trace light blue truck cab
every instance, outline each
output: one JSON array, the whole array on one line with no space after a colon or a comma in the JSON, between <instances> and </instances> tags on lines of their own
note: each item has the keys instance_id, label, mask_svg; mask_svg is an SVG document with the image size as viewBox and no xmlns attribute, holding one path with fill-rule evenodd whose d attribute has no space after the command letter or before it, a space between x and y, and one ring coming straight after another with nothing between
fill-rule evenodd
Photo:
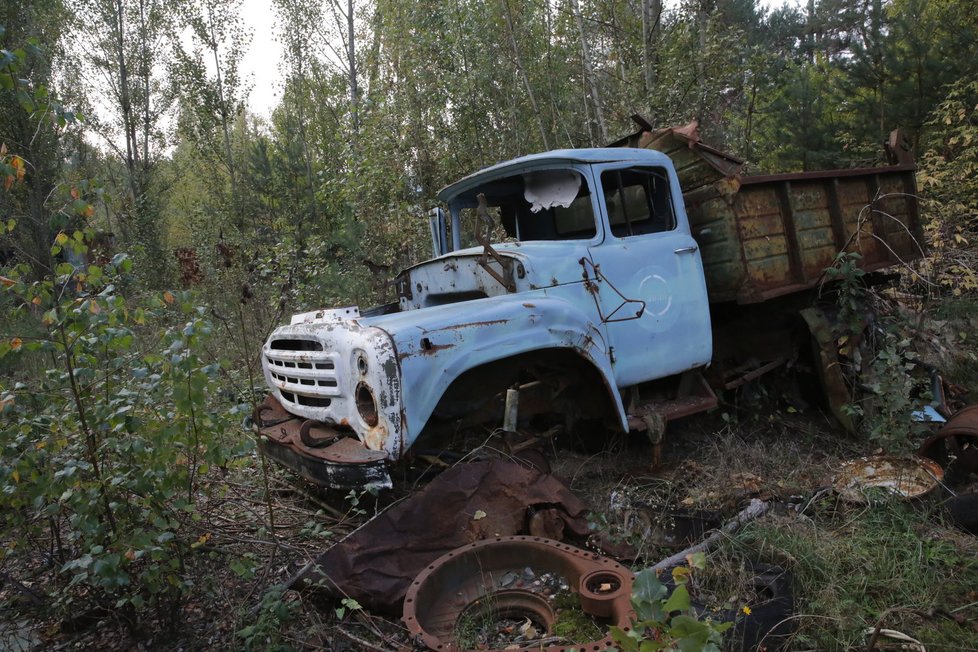
<instances>
[{"instance_id":1,"label":"light blue truck cab","mask_svg":"<svg viewBox=\"0 0 978 652\"><path fill-rule=\"evenodd\" d=\"M438 193L447 208L430 217L435 257L405 270L396 278L398 302L366 311L353 307L302 313L272 333L262 350L264 377L271 391L258 416L267 454L323 486L389 485L388 466L407 456L420 437L458 422L501 425L507 389L519 388L519 424L539 428L600 420L619 432L641 423L641 387L659 379L683 378L710 363L712 351L710 312L699 247L693 239L674 166L666 155L649 149L599 148L552 151L511 160L469 175Z\"/></svg>"}]
</instances>

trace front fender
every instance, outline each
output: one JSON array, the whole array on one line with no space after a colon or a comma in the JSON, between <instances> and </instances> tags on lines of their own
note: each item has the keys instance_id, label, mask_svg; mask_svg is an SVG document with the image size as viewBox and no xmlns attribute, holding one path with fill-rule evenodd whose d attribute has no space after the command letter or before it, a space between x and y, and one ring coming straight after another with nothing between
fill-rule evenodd
<instances>
[{"instance_id":1,"label":"front fender","mask_svg":"<svg viewBox=\"0 0 978 652\"><path fill-rule=\"evenodd\" d=\"M599 372L613 401L622 428L627 429L625 411L615 383L605 341L598 327L573 303L565 298L533 294L517 299L511 295L464 303L464 320L459 321L460 306L443 306L405 313L391 324L378 323L374 325L386 330L395 342L401 373L403 391L404 449L410 447L427 422L445 391L463 373L487 363L534 351L549 349L571 349L589 361Z\"/></svg>"}]
</instances>

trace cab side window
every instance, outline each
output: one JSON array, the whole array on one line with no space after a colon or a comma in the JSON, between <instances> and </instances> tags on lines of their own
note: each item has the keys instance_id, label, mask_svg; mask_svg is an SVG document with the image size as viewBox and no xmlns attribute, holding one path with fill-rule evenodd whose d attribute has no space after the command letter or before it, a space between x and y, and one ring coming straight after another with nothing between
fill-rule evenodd
<instances>
[{"instance_id":1,"label":"cab side window","mask_svg":"<svg viewBox=\"0 0 978 652\"><path fill-rule=\"evenodd\" d=\"M614 170L607 170L601 174L601 182L608 213L612 233L617 237L625 237L669 231L677 227L669 190L669 180L664 170L655 168L637 167Z\"/></svg>"}]
</instances>

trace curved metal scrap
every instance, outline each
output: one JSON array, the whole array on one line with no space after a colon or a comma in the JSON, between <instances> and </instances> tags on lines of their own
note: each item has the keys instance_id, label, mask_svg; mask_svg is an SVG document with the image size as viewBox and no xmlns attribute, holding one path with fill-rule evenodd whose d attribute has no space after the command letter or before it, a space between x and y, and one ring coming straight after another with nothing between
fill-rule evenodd
<instances>
[{"instance_id":1,"label":"curved metal scrap","mask_svg":"<svg viewBox=\"0 0 978 652\"><path fill-rule=\"evenodd\" d=\"M968 406L957 412L932 436L925 440L918 450L918 455L930 458L946 466L953 465L956 470L968 473L978 473L978 404Z\"/></svg>"},{"instance_id":2,"label":"curved metal scrap","mask_svg":"<svg viewBox=\"0 0 978 652\"><path fill-rule=\"evenodd\" d=\"M538 605L546 598L531 601L520 591L519 604L510 601L511 589L506 588L506 578L527 568L537 572L559 574L579 598L581 611L622 628L628 628L635 615L631 605L633 575L627 568L608 558L555 541L538 537L509 536L473 543L445 554L419 574L405 596L403 619L409 631L428 647L441 652L461 652L462 648L454 641L454 631L460 615L483 603L502 605L514 613L522 609L521 615L534 616L548 626L554 623ZM571 650L603 650L613 648L613 639L608 635L599 640L566 644L531 642L508 644L507 650L545 650L549 652L563 652Z\"/></svg>"}]
</instances>

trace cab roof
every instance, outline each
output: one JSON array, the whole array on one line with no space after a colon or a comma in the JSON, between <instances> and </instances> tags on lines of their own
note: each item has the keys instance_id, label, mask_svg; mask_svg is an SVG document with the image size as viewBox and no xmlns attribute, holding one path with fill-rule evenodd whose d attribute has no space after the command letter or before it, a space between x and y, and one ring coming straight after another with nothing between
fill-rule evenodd
<instances>
[{"instance_id":1,"label":"cab roof","mask_svg":"<svg viewBox=\"0 0 978 652\"><path fill-rule=\"evenodd\" d=\"M670 162L669 158L660 152L641 148L614 148L597 148L563 149L528 155L493 165L468 175L439 191L438 198L447 203L459 194L487 181L524 172L535 168L557 166L564 164L586 164L616 162L632 162L650 165L662 165Z\"/></svg>"}]
</instances>

